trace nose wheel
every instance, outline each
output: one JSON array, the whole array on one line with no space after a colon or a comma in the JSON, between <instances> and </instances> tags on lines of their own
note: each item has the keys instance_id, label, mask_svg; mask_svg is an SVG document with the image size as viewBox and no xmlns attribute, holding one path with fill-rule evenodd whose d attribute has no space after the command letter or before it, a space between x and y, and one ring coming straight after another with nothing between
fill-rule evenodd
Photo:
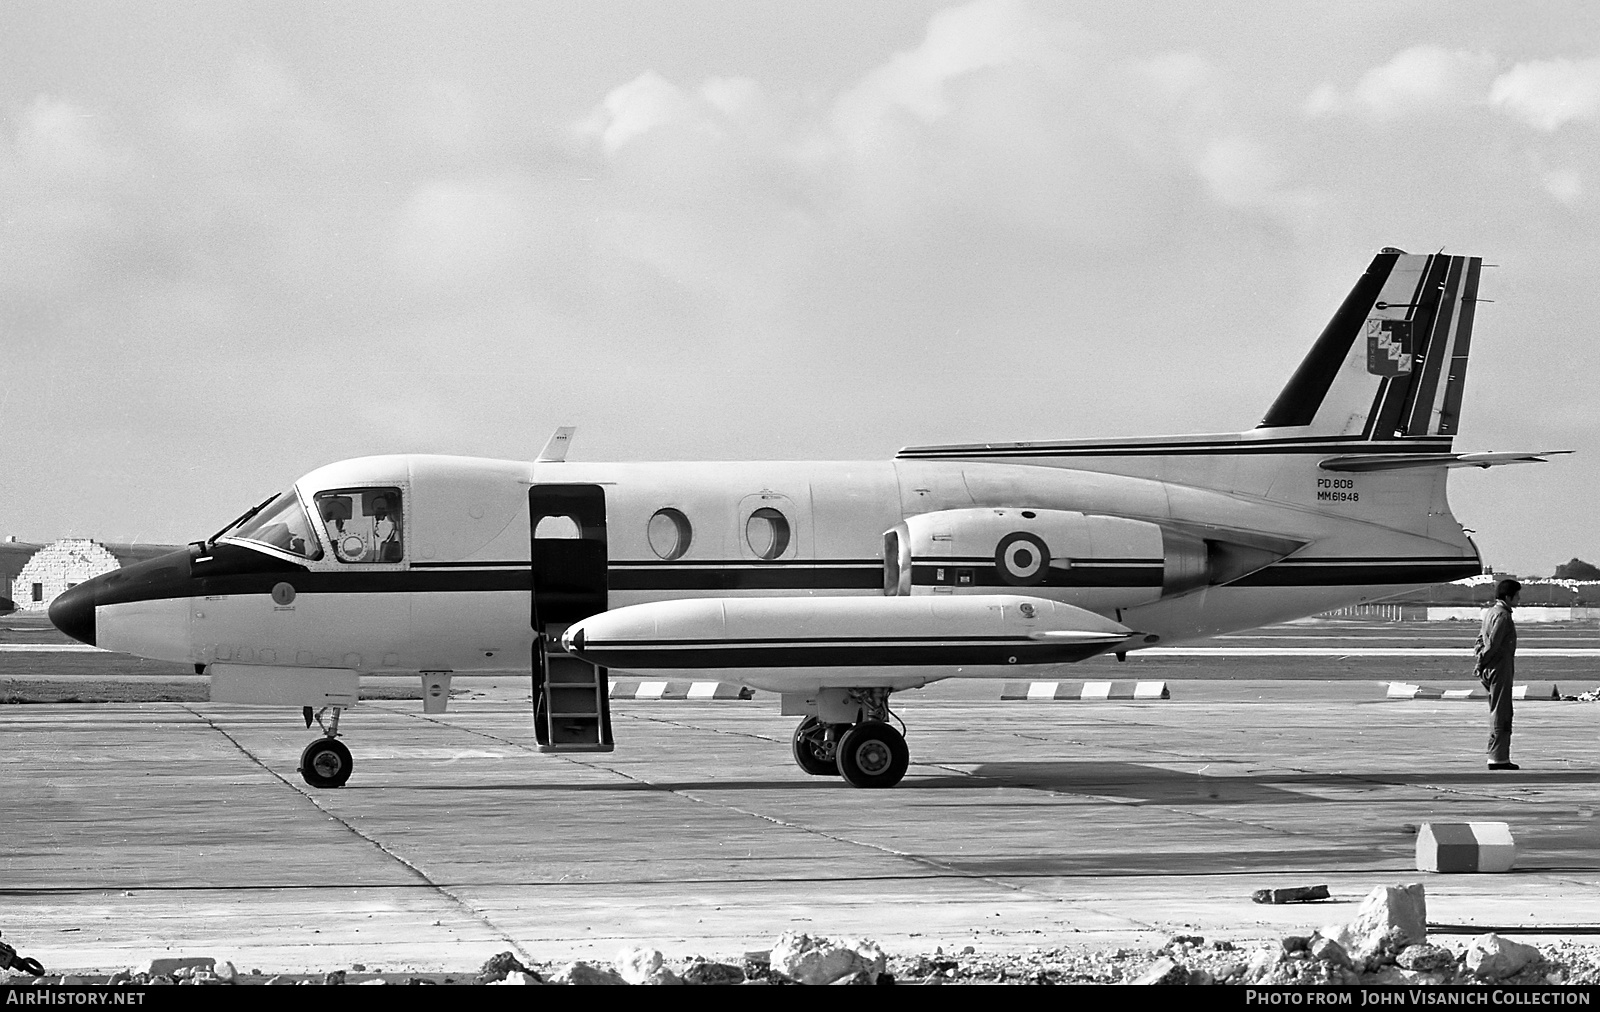
<instances>
[{"instance_id":1,"label":"nose wheel","mask_svg":"<svg viewBox=\"0 0 1600 1012\"><path fill-rule=\"evenodd\" d=\"M335 706L331 722L323 723L321 711L315 713L315 719L322 728L325 736L313 741L303 750L298 770L307 784L312 787L322 789L342 787L348 780L354 767L351 752L337 737L340 710Z\"/></svg>"}]
</instances>

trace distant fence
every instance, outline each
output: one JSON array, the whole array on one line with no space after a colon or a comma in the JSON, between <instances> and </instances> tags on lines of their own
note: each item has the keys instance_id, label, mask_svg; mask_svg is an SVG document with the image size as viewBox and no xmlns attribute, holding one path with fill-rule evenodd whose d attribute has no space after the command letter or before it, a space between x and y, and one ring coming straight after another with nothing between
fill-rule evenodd
<instances>
[{"instance_id":1,"label":"distant fence","mask_svg":"<svg viewBox=\"0 0 1600 1012\"><path fill-rule=\"evenodd\" d=\"M1375 603L1348 606L1322 613L1317 617L1326 618L1364 618L1388 621L1422 621L1429 620L1429 607L1424 605Z\"/></svg>"},{"instance_id":2,"label":"distant fence","mask_svg":"<svg viewBox=\"0 0 1600 1012\"><path fill-rule=\"evenodd\" d=\"M1317 618L1357 618L1382 621L1481 621L1485 605L1449 606L1375 603L1348 606L1318 614ZM1515 616L1518 623L1531 623L1600 621L1600 608L1582 606L1576 607L1521 606L1516 609Z\"/></svg>"}]
</instances>

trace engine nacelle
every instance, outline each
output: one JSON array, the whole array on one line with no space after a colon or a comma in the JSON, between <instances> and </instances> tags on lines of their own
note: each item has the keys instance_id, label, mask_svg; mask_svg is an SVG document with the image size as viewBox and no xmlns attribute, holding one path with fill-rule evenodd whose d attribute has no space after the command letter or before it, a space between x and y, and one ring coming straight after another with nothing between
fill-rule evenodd
<instances>
[{"instance_id":1,"label":"engine nacelle","mask_svg":"<svg viewBox=\"0 0 1600 1012\"><path fill-rule=\"evenodd\" d=\"M942 593L1023 593L1102 612L1142 605L1202 588L1208 584L1208 551L1204 540L1145 521L1051 509L971 508L935 512L912 517L885 533L885 595L896 596Z\"/></svg>"}]
</instances>

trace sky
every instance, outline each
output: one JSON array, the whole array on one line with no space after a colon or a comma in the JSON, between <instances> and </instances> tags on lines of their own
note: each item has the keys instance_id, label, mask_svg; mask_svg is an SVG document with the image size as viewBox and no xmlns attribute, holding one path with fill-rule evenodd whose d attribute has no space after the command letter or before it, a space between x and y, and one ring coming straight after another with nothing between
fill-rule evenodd
<instances>
[{"instance_id":1,"label":"sky","mask_svg":"<svg viewBox=\"0 0 1600 1012\"><path fill-rule=\"evenodd\" d=\"M901 446L953 442L1236 431L1253 427L1354 280L1382 246L1483 256L1487 262L1457 449L1577 449L1549 464L1453 472L1451 505L1497 569L1544 576L1573 555L1600 561L1593 505L1600 500L1600 345L1591 334L1600 309L1600 4L1459 2L963 3L746 0L711 2L192 3L12 0L0 7L0 536L179 543L201 537L317 465L369 453L426 452L532 459L557 424L577 425L572 459L887 459Z\"/></svg>"}]
</instances>

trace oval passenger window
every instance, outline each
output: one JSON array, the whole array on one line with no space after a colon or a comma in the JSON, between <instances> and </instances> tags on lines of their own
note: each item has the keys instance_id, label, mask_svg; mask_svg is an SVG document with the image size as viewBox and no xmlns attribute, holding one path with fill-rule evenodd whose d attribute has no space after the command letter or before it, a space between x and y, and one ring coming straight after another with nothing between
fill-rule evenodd
<instances>
[{"instance_id":1,"label":"oval passenger window","mask_svg":"<svg viewBox=\"0 0 1600 1012\"><path fill-rule=\"evenodd\" d=\"M756 556L768 561L780 558L788 547L791 535L789 522L781 512L769 507L761 507L754 511L747 520L746 531L747 543Z\"/></svg>"},{"instance_id":2,"label":"oval passenger window","mask_svg":"<svg viewBox=\"0 0 1600 1012\"><path fill-rule=\"evenodd\" d=\"M666 561L673 561L683 556L689 549L692 539L692 526L684 513L674 508L664 508L655 512L648 523L647 534L650 547L659 558Z\"/></svg>"}]
</instances>

